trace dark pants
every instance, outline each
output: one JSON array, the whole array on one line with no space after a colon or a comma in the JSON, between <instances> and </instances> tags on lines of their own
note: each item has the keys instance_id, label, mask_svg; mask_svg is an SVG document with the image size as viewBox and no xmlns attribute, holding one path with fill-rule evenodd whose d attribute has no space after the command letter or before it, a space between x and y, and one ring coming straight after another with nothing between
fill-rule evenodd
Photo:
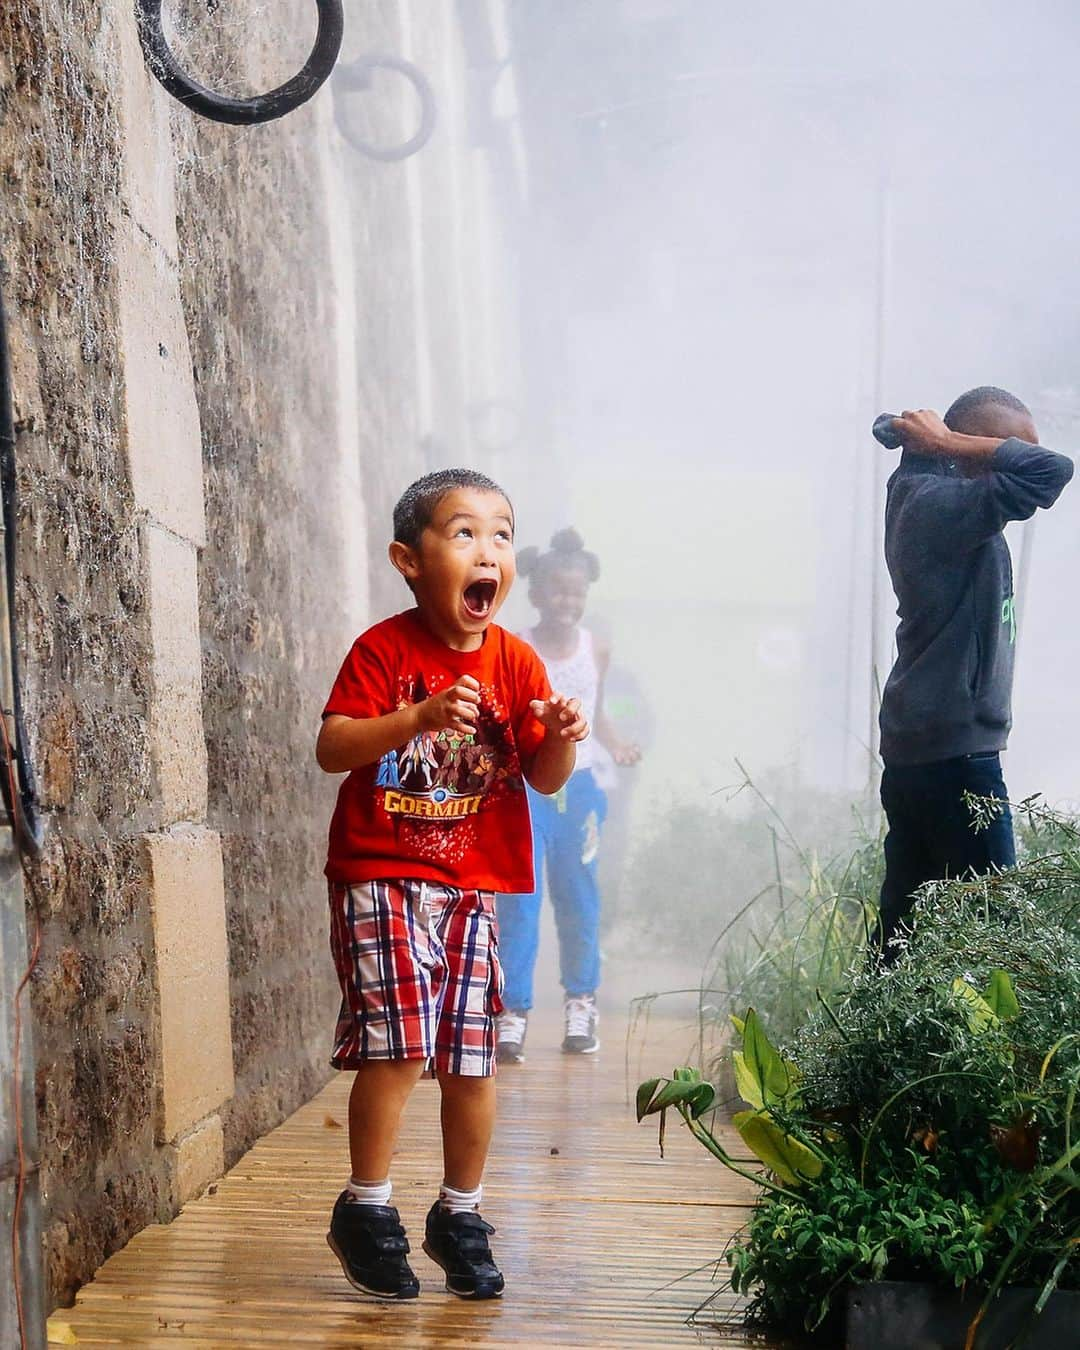
<instances>
[{"instance_id":1,"label":"dark pants","mask_svg":"<svg viewBox=\"0 0 1080 1350\"><path fill-rule=\"evenodd\" d=\"M889 826L885 841L885 878L881 893L879 925L873 940L875 947L887 943L912 907L912 893L927 881L976 875L1015 865L1016 856L1011 814L1007 805L987 827L976 831L971 810L964 800L964 793L1008 801L998 753L968 756L914 766L885 764L881 785L881 798ZM889 961L889 948L884 947L884 960Z\"/></svg>"}]
</instances>

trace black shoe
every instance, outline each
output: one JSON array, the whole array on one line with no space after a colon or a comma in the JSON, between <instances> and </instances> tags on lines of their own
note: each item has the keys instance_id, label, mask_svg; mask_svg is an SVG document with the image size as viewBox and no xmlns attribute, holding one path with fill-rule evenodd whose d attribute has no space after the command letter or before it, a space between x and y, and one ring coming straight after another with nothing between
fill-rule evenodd
<instances>
[{"instance_id":1,"label":"black shoe","mask_svg":"<svg viewBox=\"0 0 1080 1350\"><path fill-rule=\"evenodd\" d=\"M419 1294L419 1283L406 1258L410 1247L396 1207L360 1204L350 1199L347 1191L341 1194L335 1204L327 1239L329 1245L341 1263L346 1278L358 1290L385 1299L412 1299Z\"/></svg>"},{"instance_id":2,"label":"black shoe","mask_svg":"<svg viewBox=\"0 0 1080 1350\"><path fill-rule=\"evenodd\" d=\"M565 1034L561 1049L566 1053L579 1054L592 1054L597 1052L600 1046L596 1031L599 1018L594 993L578 996L568 996L564 1003L564 1014Z\"/></svg>"},{"instance_id":3,"label":"black shoe","mask_svg":"<svg viewBox=\"0 0 1080 1350\"><path fill-rule=\"evenodd\" d=\"M488 1299L500 1296L504 1289L504 1278L494 1263L487 1237L496 1230L475 1211L452 1213L445 1211L437 1201L428 1213L423 1251L446 1272L446 1290L464 1298Z\"/></svg>"}]
</instances>

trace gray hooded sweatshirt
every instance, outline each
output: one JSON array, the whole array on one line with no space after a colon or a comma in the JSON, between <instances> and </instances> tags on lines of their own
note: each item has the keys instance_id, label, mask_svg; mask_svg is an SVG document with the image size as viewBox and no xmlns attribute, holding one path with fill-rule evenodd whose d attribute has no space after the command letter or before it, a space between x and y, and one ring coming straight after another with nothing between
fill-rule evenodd
<instances>
[{"instance_id":1,"label":"gray hooded sweatshirt","mask_svg":"<svg viewBox=\"0 0 1080 1350\"><path fill-rule=\"evenodd\" d=\"M946 459L905 454L888 484L885 520L885 555L898 603L897 657L883 693L880 717L882 759L887 763L914 765L1005 749L1010 728L1016 623L1010 552L1001 531L1008 521L1028 519L1038 507L1051 507L1074 473L1071 459L1011 437L994 452L988 471L966 478Z\"/></svg>"}]
</instances>

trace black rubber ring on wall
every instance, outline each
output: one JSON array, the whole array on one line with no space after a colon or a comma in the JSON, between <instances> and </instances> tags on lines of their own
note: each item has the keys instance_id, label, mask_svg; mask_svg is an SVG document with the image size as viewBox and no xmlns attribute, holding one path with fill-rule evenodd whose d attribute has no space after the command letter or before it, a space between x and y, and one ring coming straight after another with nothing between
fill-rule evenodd
<instances>
[{"instance_id":1,"label":"black rubber ring on wall","mask_svg":"<svg viewBox=\"0 0 1080 1350\"><path fill-rule=\"evenodd\" d=\"M333 71L340 52L344 28L343 0L315 0L318 13L318 32L310 55L304 67L295 77L268 93L248 98L235 98L214 93L187 75L179 65L165 38L162 22L162 0L136 0L136 15L143 52L151 71L167 91L192 112L215 121L236 125L253 125L283 117L313 97Z\"/></svg>"},{"instance_id":2,"label":"black rubber ring on wall","mask_svg":"<svg viewBox=\"0 0 1080 1350\"><path fill-rule=\"evenodd\" d=\"M339 67L333 82L335 113L339 130L347 142L360 153L370 158L385 162L401 161L422 149L430 139L436 124L436 100L430 81L418 67L403 58L390 55L369 54L361 56L346 66ZM349 109L349 96L372 88L372 72L378 68L397 72L406 77L416 90L420 101L420 123L414 135L404 143L394 146L383 146L366 141L352 125Z\"/></svg>"}]
</instances>

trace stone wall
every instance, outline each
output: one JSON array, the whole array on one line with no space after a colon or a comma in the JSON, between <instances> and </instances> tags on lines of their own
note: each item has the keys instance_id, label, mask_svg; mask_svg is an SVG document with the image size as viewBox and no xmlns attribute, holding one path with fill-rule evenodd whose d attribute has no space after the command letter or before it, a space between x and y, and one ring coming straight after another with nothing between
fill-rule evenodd
<instances>
[{"instance_id":1,"label":"stone wall","mask_svg":"<svg viewBox=\"0 0 1080 1350\"><path fill-rule=\"evenodd\" d=\"M376 164L347 148L334 128L330 90L284 122L246 131L199 122L171 102L142 68L128 1L17 0L0 11L0 161L3 279L11 312L20 503L17 611L32 758L39 770L47 840L39 871L44 947L32 985L47 1269L52 1301L62 1301L144 1223L169 1220L178 1205L323 1082L335 1001L320 868L335 783L316 771L312 751L320 706L350 638L370 619L406 603L384 560L390 505L412 476L438 461L480 459L470 408L513 395L515 315L491 302L497 208L467 126L469 52L456 9L382 1L350 9L346 52L396 50L430 69L441 119L430 148L406 164ZM204 4L188 8L206 27L189 48L236 90L277 83L304 55L312 20L308 2L281 0L272 23L212 27ZM393 82L360 97L373 131L396 140L415 114ZM486 25L502 6L486 1L467 8Z\"/></svg>"},{"instance_id":2,"label":"stone wall","mask_svg":"<svg viewBox=\"0 0 1080 1350\"><path fill-rule=\"evenodd\" d=\"M320 710L346 646L368 617L365 578L349 578L338 401L355 402L355 387L339 389L335 356L339 329L351 313L352 300L339 307L327 179L340 171L339 147L331 147L327 97L277 124L237 130L173 113L178 164L177 209L181 283L202 432L208 539L198 565L203 699L209 787L207 822L221 837L225 884L235 1093L224 1114L226 1158L229 1162L325 1081L336 988L327 942L323 846L335 787L317 768L312 751ZM255 34L233 33L254 82L274 67L273 34L261 51ZM294 4L291 19L303 31L310 6Z\"/></svg>"},{"instance_id":3,"label":"stone wall","mask_svg":"<svg viewBox=\"0 0 1080 1350\"><path fill-rule=\"evenodd\" d=\"M41 869L43 951L33 984L48 1279L57 1297L68 1293L99 1259L148 1221L168 1213L168 1162L155 1146L155 1102L158 1082L152 927L143 833L155 825L155 786L149 744L150 624L137 518L127 464L118 449L123 437L114 210L121 184L120 112L105 72L113 42L107 17L91 6L77 20L64 0L46 0L0 10L0 181L3 185L3 278L10 312L20 505L17 607L27 717L48 834Z\"/></svg>"}]
</instances>

